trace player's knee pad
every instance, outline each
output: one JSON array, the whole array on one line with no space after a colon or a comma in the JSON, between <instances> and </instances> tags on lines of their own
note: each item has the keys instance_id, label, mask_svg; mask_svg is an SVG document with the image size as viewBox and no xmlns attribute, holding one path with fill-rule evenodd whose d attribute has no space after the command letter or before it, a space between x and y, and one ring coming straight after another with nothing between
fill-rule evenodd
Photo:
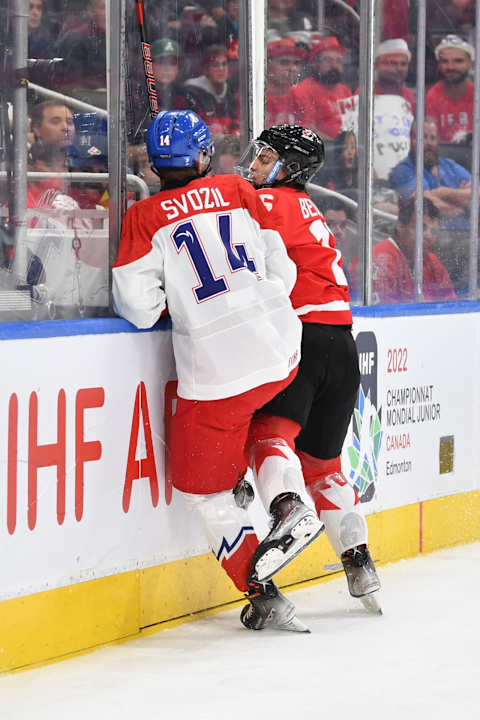
<instances>
[{"instance_id":1,"label":"player's knee pad","mask_svg":"<svg viewBox=\"0 0 480 720\"><path fill-rule=\"evenodd\" d=\"M290 492L297 493L302 499L306 498L305 486L300 462L296 454L283 438L276 437L256 442L251 448L250 459L258 493L267 512L273 499L281 493Z\"/></svg>"},{"instance_id":2,"label":"player's knee pad","mask_svg":"<svg viewBox=\"0 0 480 720\"><path fill-rule=\"evenodd\" d=\"M320 519L324 522L327 536L338 557L346 550L368 541L368 529L365 519L360 511L358 497L353 487L345 478L342 473L333 473L319 480L307 487L314 501Z\"/></svg>"},{"instance_id":3,"label":"player's knee pad","mask_svg":"<svg viewBox=\"0 0 480 720\"><path fill-rule=\"evenodd\" d=\"M188 508L199 518L212 551L234 583L242 591L247 591L246 580L250 571L250 562L258 543L254 527L246 511L238 507L232 491L225 491L209 495L196 495L188 493L182 493Z\"/></svg>"}]
</instances>

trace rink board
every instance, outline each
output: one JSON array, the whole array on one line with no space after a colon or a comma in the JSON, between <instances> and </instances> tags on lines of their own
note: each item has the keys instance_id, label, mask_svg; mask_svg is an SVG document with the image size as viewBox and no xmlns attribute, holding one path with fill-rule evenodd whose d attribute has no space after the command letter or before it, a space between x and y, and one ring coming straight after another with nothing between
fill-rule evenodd
<instances>
[{"instance_id":1,"label":"rink board","mask_svg":"<svg viewBox=\"0 0 480 720\"><path fill-rule=\"evenodd\" d=\"M0 390L0 541L2 545L0 599L0 671L23 667L134 635L146 628L241 599L222 572L165 477L165 432L174 404L174 367L169 330L135 333L123 321L107 320L88 335L89 325L61 324L24 325L24 331L2 338L4 381ZM369 523L371 552L380 564L453 544L480 539L479 459L473 451L479 427L479 313L462 313L403 317L356 317L354 331L360 348L363 396L345 444L344 469L356 485ZM332 576L324 566L337 561L327 541L322 537L277 577L283 586ZM264 511L255 503L253 516L260 534L266 529ZM64 336L44 337L61 328Z\"/></svg>"}]
</instances>

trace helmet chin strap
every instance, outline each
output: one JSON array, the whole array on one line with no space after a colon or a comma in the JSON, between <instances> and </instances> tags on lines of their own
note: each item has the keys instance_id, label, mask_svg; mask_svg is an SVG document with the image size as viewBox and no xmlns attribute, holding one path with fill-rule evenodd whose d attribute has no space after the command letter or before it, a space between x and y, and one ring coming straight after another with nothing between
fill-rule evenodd
<instances>
[{"instance_id":1,"label":"helmet chin strap","mask_svg":"<svg viewBox=\"0 0 480 720\"><path fill-rule=\"evenodd\" d=\"M206 152L202 151L198 158L197 163L197 172L199 177L203 177L210 171L211 167L211 161L212 163L211 157Z\"/></svg>"},{"instance_id":2,"label":"helmet chin strap","mask_svg":"<svg viewBox=\"0 0 480 720\"><path fill-rule=\"evenodd\" d=\"M268 175L265 180L265 184L268 185L272 185L276 178L280 170L283 166L282 160L278 159L275 163L273 167L270 171Z\"/></svg>"}]
</instances>

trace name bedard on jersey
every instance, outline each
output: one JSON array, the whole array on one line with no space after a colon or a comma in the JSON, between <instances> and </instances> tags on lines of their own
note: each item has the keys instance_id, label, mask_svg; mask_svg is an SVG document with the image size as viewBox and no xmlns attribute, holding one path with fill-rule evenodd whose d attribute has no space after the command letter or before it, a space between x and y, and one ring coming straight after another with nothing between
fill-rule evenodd
<instances>
[{"instance_id":1,"label":"name bedard on jersey","mask_svg":"<svg viewBox=\"0 0 480 720\"><path fill-rule=\"evenodd\" d=\"M314 322L339 325L352 325L352 316L350 308L348 282L342 268L343 260L340 252L335 246L335 240L322 215L307 193L288 186L278 186L259 191L264 209L262 221L265 227L278 230L284 240L289 256L295 263L298 272L296 284L291 295L291 302L303 322Z\"/></svg>"}]
</instances>

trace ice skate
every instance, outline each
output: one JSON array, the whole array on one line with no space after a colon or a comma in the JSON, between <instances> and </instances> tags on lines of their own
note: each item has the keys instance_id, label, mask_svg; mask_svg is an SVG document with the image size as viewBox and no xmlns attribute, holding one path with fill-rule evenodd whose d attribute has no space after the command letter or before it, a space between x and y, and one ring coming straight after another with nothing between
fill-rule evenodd
<instances>
[{"instance_id":1,"label":"ice skate","mask_svg":"<svg viewBox=\"0 0 480 720\"><path fill-rule=\"evenodd\" d=\"M363 605L369 612L377 614L382 614L379 591L380 589L380 583L369 551L367 545L363 544L343 552L341 559L346 575L350 594L354 597L360 599Z\"/></svg>"},{"instance_id":2,"label":"ice skate","mask_svg":"<svg viewBox=\"0 0 480 720\"><path fill-rule=\"evenodd\" d=\"M247 598L250 603L242 608L240 619L245 627L252 630L260 630L266 627L273 629L285 630L297 632L310 633L309 628L295 617L295 605L282 594L271 580L264 583L260 583L249 577Z\"/></svg>"},{"instance_id":3,"label":"ice skate","mask_svg":"<svg viewBox=\"0 0 480 720\"><path fill-rule=\"evenodd\" d=\"M303 503L297 494L289 492L277 496L271 503L270 510L273 520L272 529L263 541L258 546L252 560L252 568L259 581L266 581L286 565L318 536L324 529L324 524L319 520L315 511Z\"/></svg>"}]
</instances>

